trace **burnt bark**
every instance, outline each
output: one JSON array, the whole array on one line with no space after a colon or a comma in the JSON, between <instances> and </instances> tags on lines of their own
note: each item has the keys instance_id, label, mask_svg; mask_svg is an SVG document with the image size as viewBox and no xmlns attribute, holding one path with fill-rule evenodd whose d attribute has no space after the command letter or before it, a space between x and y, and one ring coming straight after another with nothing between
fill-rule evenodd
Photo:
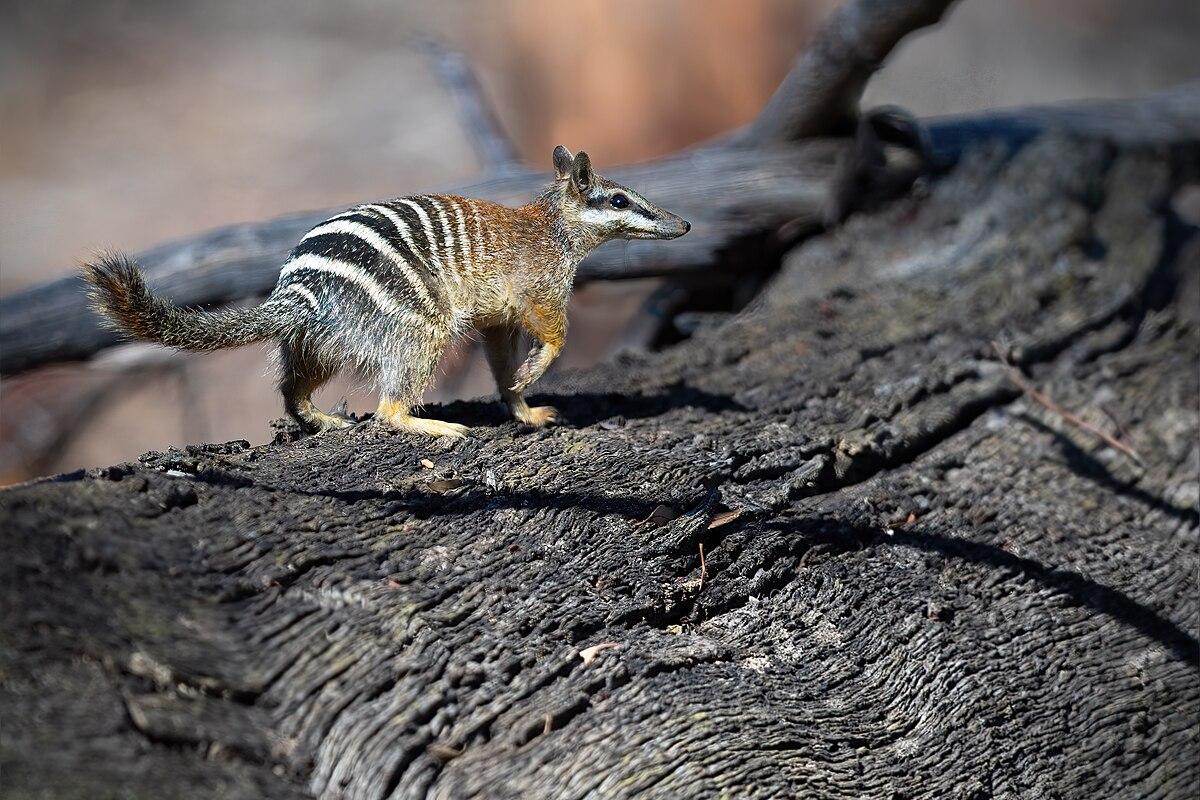
<instances>
[{"instance_id":1,"label":"burnt bark","mask_svg":"<svg viewBox=\"0 0 1200 800\"><path fill-rule=\"evenodd\" d=\"M753 309L735 318L694 316L691 338L665 350L547 379L536 392L563 410L566 426L531 432L506 421L494 402L456 402L428 413L477 425L467 441L420 441L373 426L303 439L286 427L264 448L237 442L147 454L137 463L61 476L0 492L3 521L3 771L6 791L47 796L298 797L1190 797L1199 776L1200 656L1195 578L1198 563L1200 274L1195 236L1166 206L1181 174L1176 152L1045 137L1013 155L1000 146L973 151L923 196L906 198L800 245ZM1141 456L1141 465L1025 398L993 353L996 340L1032 384L1071 412L1120 431Z\"/></svg>"}]
</instances>

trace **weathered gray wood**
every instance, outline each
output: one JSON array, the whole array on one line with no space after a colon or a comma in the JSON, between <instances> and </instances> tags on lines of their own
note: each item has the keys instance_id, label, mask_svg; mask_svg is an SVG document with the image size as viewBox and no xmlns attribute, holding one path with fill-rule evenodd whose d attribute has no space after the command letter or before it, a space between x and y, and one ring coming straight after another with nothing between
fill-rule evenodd
<instances>
[{"instance_id":1,"label":"weathered gray wood","mask_svg":"<svg viewBox=\"0 0 1200 800\"><path fill-rule=\"evenodd\" d=\"M971 116L952 116L927 120L933 134L934 158L951 164L963 150L990 138L1002 140L1012 147L1020 146L1049 131L1065 132L1128 146L1180 146L1193 148L1200 144L1200 81L1195 81L1133 99L1097 99L987 111Z\"/></svg>"},{"instance_id":2,"label":"weathered gray wood","mask_svg":"<svg viewBox=\"0 0 1200 800\"><path fill-rule=\"evenodd\" d=\"M1196 784L1200 679L1198 615L1200 421L1195 304L1200 262L1161 209L1179 173L1164 154L1048 138L1006 160L999 151L973 153L922 199L907 199L800 246L753 311L724 323L696 318L693 338L671 349L552 379L538 389L564 412L568 426L529 433L486 403L454 403L428 412L479 426L468 441L424 442L371 427L250 449L242 442L149 454L138 463L62 477L2 491L0 739L5 790L17 796L325 797L942 797L1189 798ZM1146 462L1141 467L1023 399L992 354L1001 339L1030 379L1065 407L1103 423L1117 419Z\"/></svg>"}]
</instances>

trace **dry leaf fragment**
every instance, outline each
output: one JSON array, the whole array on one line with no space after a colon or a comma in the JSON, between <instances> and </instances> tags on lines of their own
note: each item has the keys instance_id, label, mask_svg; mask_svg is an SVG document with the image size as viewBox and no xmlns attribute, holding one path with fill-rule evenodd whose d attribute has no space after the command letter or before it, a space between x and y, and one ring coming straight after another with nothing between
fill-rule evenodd
<instances>
[{"instance_id":1,"label":"dry leaf fragment","mask_svg":"<svg viewBox=\"0 0 1200 800\"><path fill-rule=\"evenodd\" d=\"M670 506L660 504L653 509L647 518L641 521L650 524L654 527L660 527L670 522L678 517L680 513Z\"/></svg>"},{"instance_id":2,"label":"dry leaf fragment","mask_svg":"<svg viewBox=\"0 0 1200 800\"><path fill-rule=\"evenodd\" d=\"M732 522L739 518L743 514L743 510L735 510L727 511L716 514L709 522L707 528L711 530L723 526Z\"/></svg>"},{"instance_id":3,"label":"dry leaf fragment","mask_svg":"<svg viewBox=\"0 0 1200 800\"><path fill-rule=\"evenodd\" d=\"M433 469L435 465L430 459L426 458L422 458L419 463L426 469Z\"/></svg>"},{"instance_id":4,"label":"dry leaf fragment","mask_svg":"<svg viewBox=\"0 0 1200 800\"><path fill-rule=\"evenodd\" d=\"M584 663L584 667L588 666L597 658L598 654L606 650L620 648L622 644L610 641L597 644L579 651L579 654Z\"/></svg>"},{"instance_id":5,"label":"dry leaf fragment","mask_svg":"<svg viewBox=\"0 0 1200 800\"><path fill-rule=\"evenodd\" d=\"M432 757L442 762L447 762L463 754L466 749L442 743L432 743L427 748L427 753Z\"/></svg>"}]
</instances>

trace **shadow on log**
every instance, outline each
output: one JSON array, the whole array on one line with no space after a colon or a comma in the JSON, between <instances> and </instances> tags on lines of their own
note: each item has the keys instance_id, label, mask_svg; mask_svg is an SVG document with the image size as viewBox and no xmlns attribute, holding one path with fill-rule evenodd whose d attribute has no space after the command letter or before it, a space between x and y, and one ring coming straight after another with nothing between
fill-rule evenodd
<instances>
[{"instance_id":1,"label":"shadow on log","mask_svg":"<svg viewBox=\"0 0 1200 800\"><path fill-rule=\"evenodd\" d=\"M709 797L1189 797L1196 784L1200 675L1196 576L1200 455L1195 304L1200 277L1192 233L1164 210L1180 174L1169 153L1051 136L1010 154L1001 146L972 151L923 198L907 198L798 246L754 309L734 319L695 318L692 338L664 351L550 379L539 387L570 424L533 433L506 422L490 403L451 403L436 415L478 425L468 441L418 441L371 426L304 439L283 428L273 446L208 445L145 455L139 463L61 476L4 491L3 767L6 790L58 797ZM1144 461L1140 465L1026 399L992 351L996 339L1038 390L1095 424L1119 424Z\"/></svg>"}]
</instances>

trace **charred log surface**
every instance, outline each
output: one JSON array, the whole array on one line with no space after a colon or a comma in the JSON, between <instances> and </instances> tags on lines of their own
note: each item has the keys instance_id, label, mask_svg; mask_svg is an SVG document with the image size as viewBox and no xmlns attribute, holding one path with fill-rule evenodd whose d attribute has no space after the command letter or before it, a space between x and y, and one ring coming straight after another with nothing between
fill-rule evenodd
<instances>
[{"instance_id":1,"label":"charred log surface","mask_svg":"<svg viewBox=\"0 0 1200 800\"><path fill-rule=\"evenodd\" d=\"M541 390L571 424L535 433L516 428L488 403L454 403L431 413L480 425L465 442L422 442L371 427L252 448L241 442L144 455L141 462L33 483L0 493L4 522L3 730L5 789L57 797L629 797L774 796L879 797L1188 797L1196 784L1200 673L1196 598L1200 333L1194 323L1200 269L1163 212L1174 170L1165 154L1044 138L1014 155L976 151L920 199L906 199L798 247L754 309L726 323L697 318L693 337L664 351L548 381ZM1120 430L1142 458L1139 465L1026 399L994 356L994 340L1039 388L1073 411Z\"/></svg>"}]
</instances>

